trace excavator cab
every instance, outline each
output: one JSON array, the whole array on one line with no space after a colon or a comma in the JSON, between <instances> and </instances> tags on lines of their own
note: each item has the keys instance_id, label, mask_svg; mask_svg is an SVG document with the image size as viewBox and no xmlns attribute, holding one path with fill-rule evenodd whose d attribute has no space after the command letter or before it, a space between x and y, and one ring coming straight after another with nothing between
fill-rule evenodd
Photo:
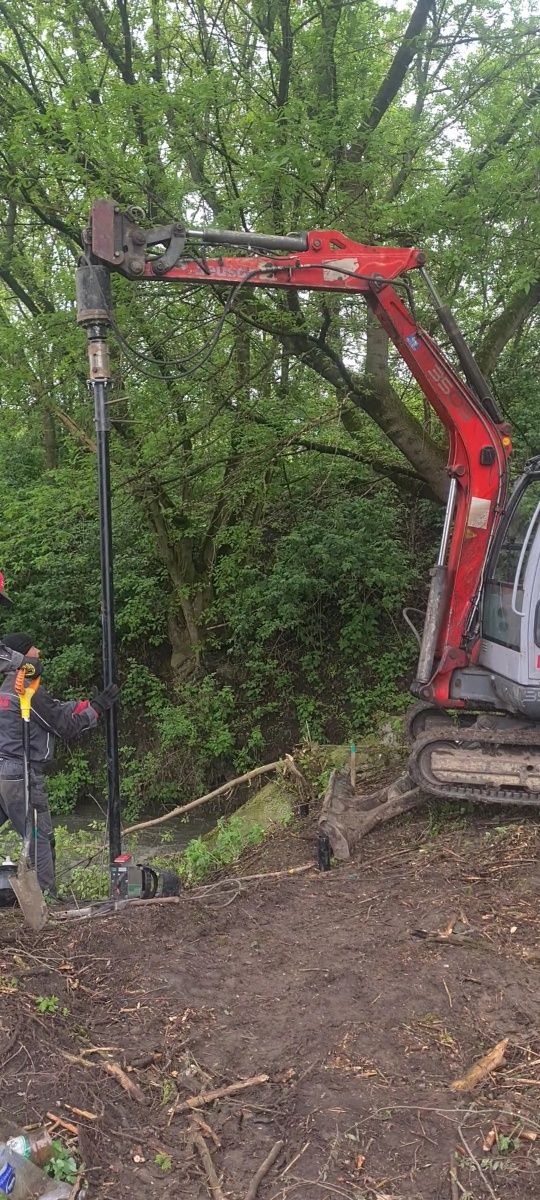
<instances>
[{"instance_id":1,"label":"excavator cab","mask_svg":"<svg viewBox=\"0 0 540 1200\"><path fill-rule=\"evenodd\" d=\"M540 459L532 461L516 485L500 525L487 565L481 605L481 637L477 664L455 673L450 694L463 700L469 706L502 710L534 720L540 719Z\"/></svg>"},{"instance_id":2,"label":"excavator cab","mask_svg":"<svg viewBox=\"0 0 540 1200\"><path fill-rule=\"evenodd\" d=\"M481 596L478 650L468 665L452 672L448 707L459 706L452 711L431 709L411 730L413 741L408 770L415 783L431 794L448 799L540 807L540 458L531 461L516 485L503 515L487 562Z\"/></svg>"}]
</instances>

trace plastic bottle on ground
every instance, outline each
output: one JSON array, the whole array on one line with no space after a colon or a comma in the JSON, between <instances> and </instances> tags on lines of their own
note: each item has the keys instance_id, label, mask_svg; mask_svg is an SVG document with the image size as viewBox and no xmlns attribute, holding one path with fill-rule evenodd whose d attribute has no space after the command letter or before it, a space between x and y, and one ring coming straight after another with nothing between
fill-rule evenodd
<instances>
[{"instance_id":1,"label":"plastic bottle on ground","mask_svg":"<svg viewBox=\"0 0 540 1200\"><path fill-rule=\"evenodd\" d=\"M47 1129L43 1128L30 1132L26 1132L19 1129L14 1125L7 1125L3 1124L0 1128L0 1139L5 1140L7 1146L25 1159L29 1159L39 1167L44 1167L52 1158L54 1151L53 1143Z\"/></svg>"},{"instance_id":2,"label":"plastic bottle on ground","mask_svg":"<svg viewBox=\"0 0 540 1200\"><path fill-rule=\"evenodd\" d=\"M22 1157L3 1140L0 1144L0 1198L8 1197L12 1200L38 1200L45 1195L49 1184L49 1180L42 1170L29 1159Z\"/></svg>"},{"instance_id":3,"label":"plastic bottle on ground","mask_svg":"<svg viewBox=\"0 0 540 1200\"><path fill-rule=\"evenodd\" d=\"M51 1180L49 1186L46 1191L39 1195L39 1200L68 1200L72 1193L72 1187L68 1184L55 1182Z\"/></svg>"}]
</instances>

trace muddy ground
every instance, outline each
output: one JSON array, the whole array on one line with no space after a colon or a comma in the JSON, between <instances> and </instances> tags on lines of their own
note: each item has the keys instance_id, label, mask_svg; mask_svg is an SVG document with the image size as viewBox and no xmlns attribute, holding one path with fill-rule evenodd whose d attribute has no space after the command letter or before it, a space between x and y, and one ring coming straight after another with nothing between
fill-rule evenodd
<instances>
[{"instance_id":1,"label":"muddy ground","mask_svg":"<svg viewBox=\"0 0 540 1200\"><path fill-rule=\"evenodd\" d=\"M131 913L31 934L14 914L0 913L0 1046L2 1107L23 1124L47 1121L85 1161L90 1198L245 1200L251 1178L277 1141L284 1143L257 1193L260 1200L332 1200L465 1200L525 1200L540 1195L540 826L536 819L485 811L471 817L440 820L423 812L376 831L366 843L362 859L320 875L317 871L229 883L183 896L177 906L138 908ZM314 819L293 832L281 835L239 865L240 877L303 865L313 857ZM509 1039L505 1062L472 1093L452 1092L450 1084L504 1037ZM263 1074L269 1079L200 1108L202 1125L179 1107L188 1097ZM137 1092L131 1096L103 1064L117 1063ZM447 942L415 934L447 929L458 920Z\"/></svg>"}]
</instances>

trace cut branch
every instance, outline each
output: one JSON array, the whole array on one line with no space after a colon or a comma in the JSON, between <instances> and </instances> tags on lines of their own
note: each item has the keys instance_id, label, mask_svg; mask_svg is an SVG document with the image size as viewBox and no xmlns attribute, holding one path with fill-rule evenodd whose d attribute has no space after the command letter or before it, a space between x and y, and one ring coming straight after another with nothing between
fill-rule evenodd
<instances>
[{"instance_id":1,"label":"cut branch","mask_svg":"<svg viewBox=\"0 0 540 1200\"><path fill-rule=\"evenodd\" d=\"M191 1130L189 1139L199 1155L208 1183L213 1200L226 1200L217 1176L209 1150L205 1141L202 1135L199 1131Z\"/></svg>"},{"instance_id":2,"label":"cut branch","mask_svg":"<svg viewBox=\"0 0 540 1200\"><path fill-rule=\"evenodd\" d=\"M231 780L210 792L186 804L175 808L159 817L135 824L123 830L124 835L146 828L156 826L195 808L230 791L231 789L262 775L276 770L283 765L283 760L276 761L253 769Z\"/></svg>"},{"instance_id":3,"label":"cut branch","mask_svg":"<svg viewBox=\"0 0 540 1200\"><path fill-rule=\"evenodd\" d=\"M267 1156L261 1164L250 1183L246 1193L245 1200L255 1200L260 1185L262 1181L267 1175L277 1159L284 1145L283 1140L278 1140L274 1145Z\"/></svg>"},{"instance_id":4,"label":"cut branch","mask_svg":"<svg viewBox=\"0 0 540 1200\"><path fill-rule=\"evenodd\" d=\"M493 1071L502 1065L504 1061L509 1039L505 1038L500 1041L486 1054L466 1072L465 1076L454 1081L451 1085L451 1090L455 1092L467 1092L473 1090Z\"/></svg>"},{"instance_id":5,"label":"cut branch","mask_svg":"<svg viewBox=\"0 0 540 1200\"><path fill-rule=\"evenodd\" d=\"M243 1080L239 1080L229 1085L206 1092L202 1092L179 1104L175 1103L171 1110L172 1115L179 1113L188 1112L193 1109L204 1107L218 1099L233 1095L252 1087L261 1085L269 1081L269 1074L261 1074Z\"/></svg>"}]
</instances>

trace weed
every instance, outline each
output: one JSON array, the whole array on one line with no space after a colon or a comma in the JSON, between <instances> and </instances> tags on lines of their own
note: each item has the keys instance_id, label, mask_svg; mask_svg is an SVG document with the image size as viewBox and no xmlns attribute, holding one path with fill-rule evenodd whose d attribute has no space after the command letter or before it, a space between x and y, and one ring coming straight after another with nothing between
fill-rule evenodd
<instances>
[{"instance_id":1,"label":"weed","mask_svg":"<svg viewBox=\"0 0 540 1200\"><path fill-rule=\"evenodd\" d=\"M245 823L234 813L229 819L223 817L218 820L215 834L210 837L200 837L190 840L178 862L177 866L186 882L191 884L199 882L212 871L236 862L246 847L259 844L265 836L265 831L262 826L255 823L247 827Z\"/></svg>"},{"instance_id":2,"label":"weed","mask_svg":"<svg viewBox=\"0 0 540 1200\"><path fill-rule=\"evenodd\" d=\"M457 805L451 801L433 800L428 803L428 818L427 837L436 838L450 828L454 829L458 827L463 828L466 824L471 808L466 805Z\"/></svg>"},{"instance_id":3,"label":"weed","mask_svg":"<svg viewBox=\"0 0 540 1200\"><path fill-rule=\"evenodd\" d=\"M66 1183L71 1185L75 1183L78 1172L77 1162L69 1150L60 1142L60 1141L56 1140L52 1142L54 1152L45 1169L48 1174L57 1181Z\"/></svg>"},{"instance_id":4,"label":"weed","mask_svg":"<svg viewBox=\"0 0 540 1200\"><path fill-rule=\"evenodd\" d=\"M165 1153L159 1152L155 1156L154 1161L155 1165L159 1167L163 1173L172 1171L172 1160L171 1156Z\"/></svg>"},{"instance_id":5,"label":"weed","mask_svg":"<svg viewBox=\"0 0 540 1200\"><path fill-rule=\"evenodd\" d=\"M508 1135L498 1134L496 1145L498 1152L502 1155L507 1155L516 1151L520 1148L521 1144L519 1137L514 1135Z\"/></svg>"},{"instance_id":6,"label":"weed","mask_svg":"<svg viewBox=\"0 0 540 1200\"><path fill-rule=\"evenodd\" d=\"M18 986L18 979L14 976L0 976L0 993L12 993L16 991Z\"/></svg>"},{"instance_id":7,"label":"weed","mask_svg":"<svg viewBox=\"0 0 540 1200\"><path fill-rule=\"evenodd\" d=\"M505 826L496 826L486 831L484 837L487 842L497 842L509 837L513 831L511 825L507 825Z\"/></svg>"},{"instance_id":8,"label":"weed","mask_svg":"<svg viewBox=\"0 0 540 1200\"><path fill-rule=\"evenodd\" d=\"M164 1107L168 1105L175 1097L177 1093L177 1089L175 1083L169 1078L165 1078L162 1083L161 1094L161 1105Z\"/></svg>"},{"instance_id":9,"label":"weed","mask_svg":"<svg viewBox=\"0 0 540 1200\"><path fill-rule=\"evenodd\" d=\"M41 1013L57 1014L60 1006L60 1002L57 996L53 995L46 996L37 996L35 999L37 1010Z\"/></svg>"}]
</instances>

